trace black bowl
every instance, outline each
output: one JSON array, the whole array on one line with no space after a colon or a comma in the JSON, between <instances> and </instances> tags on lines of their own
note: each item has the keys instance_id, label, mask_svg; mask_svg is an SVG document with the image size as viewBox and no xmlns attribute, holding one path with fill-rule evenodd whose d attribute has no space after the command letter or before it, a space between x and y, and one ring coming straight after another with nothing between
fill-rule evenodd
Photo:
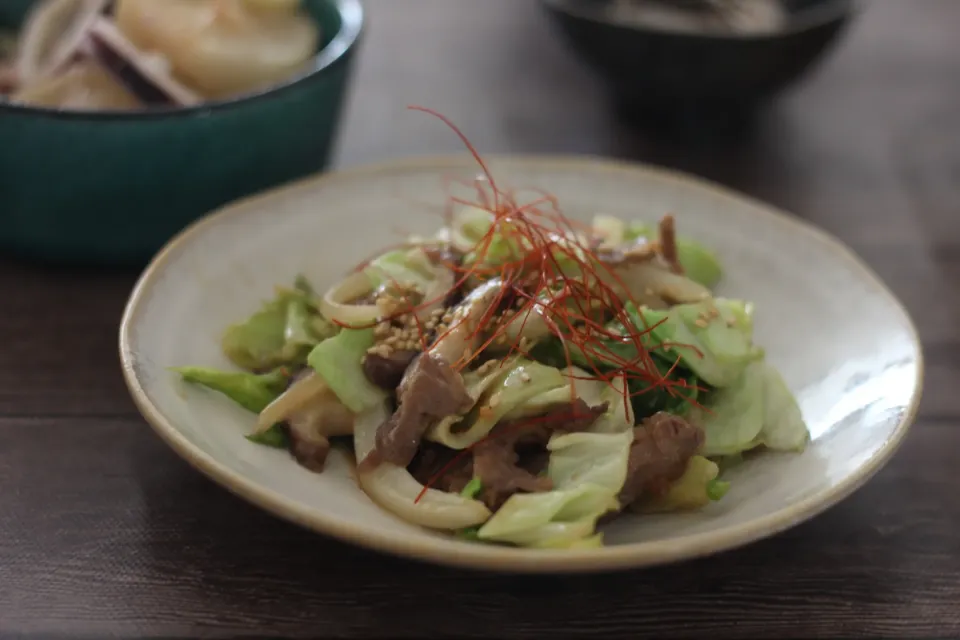
<instances>
[{"instance_id":1,"label":"black bowl","mask_svg":"<svg viewBox=\"0 0 960 640\"><path fill-rule=\"evenodd\" d=\"M752 110L798 79L818 61L842 32L854 13L854 0L783 0L790 17L784 29L772 33L704 32L681 32L618 22L604 12L604 0L541 0L566 39L585 61L606 78L621 106L630 112L647 114L734 113Z\"/></svg>"}]
</instances>

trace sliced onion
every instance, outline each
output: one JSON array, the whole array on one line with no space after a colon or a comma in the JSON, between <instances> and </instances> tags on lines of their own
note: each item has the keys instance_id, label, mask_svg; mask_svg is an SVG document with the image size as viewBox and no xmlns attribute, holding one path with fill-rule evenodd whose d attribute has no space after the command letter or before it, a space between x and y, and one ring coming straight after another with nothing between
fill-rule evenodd
<instances>
[{"instance_id":1,"label":"sliced onion","mask_svg":"<svg viewBox=\"0 0 960 640\"><path fill-rule=\"evenodd\" d=\"M322 378L312 371L310 373L295 382L282 394L261 411L258 418L257 433L267 430L275 424L285 421L294 413L324 394L329 389Z\"/></svg>"},{"instance_id":2,"label":"sliced onion","mask_svg":"<svg viewBox=\"0 0 960 640\"><path fill-rule=\"evenodd\" d=\"M371 293L374 289L370 279L363 271L357 271L347 276L327 291L320 302L320 312L326 319L350 326L364 325L377 321L381 313L379 308L374 304L352 304L353 301Z\"/></svg>"},{"instance_id":3,"label":"sliced onion","mask_svg":"<svg viewBox=\"0 0 960 640\"><path fill-rule=\"evenodd\" d=\"M109 0L48 0L38 4L28 17L22 31L16 67L19 83L26 85L50 76L63 68L79 51L95 21L106 8Z\"/></svg>"},{"instance_id":4,"label":"sliced onion","mask_svg":"<svg viewBox=\"0 0 960 640\"><path fill-rule=\"evenodd\" d=\"M411 523L434 529L455 530L483 523L491 516L491 512L482 502L452 493L429 489L417 500L424 488L406 469L389 463L380 463L374 469L358 473L359 485L376 503ZM374 448L377 429L389 417L385 406L378 406L357 417L354 435L354 446L357 460L363 460Z\"/></svg>"},{"instance_id":5,"label":"sliced onion","mask_svg":"<svg viewBox=\"0 0 960 640\"><path fill-rule=\"evenodd\" d=\"M83 61L72 66L65 72L56 76L45 78L25 86L10 96L11 102L61 109L88 110L116 110L135 109L141 107L142 103L107 71L94 61Z\"/></svg>"},{"instance_id":6,"label":"sliced onion","mask_svg":"<svg viewBox=\"0 0 960 640\"><path fill-rule=\"evenodd\" d=\"M213 97L225 97L281 81L299 72L313 56L319 45L319 29L311 18L295 12L279 11L254 11L241 0L117 0L116 19L121 30L139 47L161 52L170 60L177 75L204 94Z\"/></svg>"}]
</instances>

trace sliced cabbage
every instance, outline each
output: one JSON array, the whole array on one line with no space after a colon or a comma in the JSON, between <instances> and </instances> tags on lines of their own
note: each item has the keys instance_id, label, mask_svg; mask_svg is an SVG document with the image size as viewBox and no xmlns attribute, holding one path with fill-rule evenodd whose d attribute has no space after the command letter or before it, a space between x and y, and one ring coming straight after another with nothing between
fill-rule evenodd
<instances>
[{"instance_id":1,"label":"sliced cabbage","mask_svg":"<svg viewBox=\"0 0 960 640\"><path fill-rule=\"evenodd\" d=\"M547 473L556 488L545 493L515 494L476 532L480 540L511 543L516 545L545 548L567 548L579 546L599 546L601 539L596 536L596 521L606 513L619 508L617 497L626 479L628 458L633 435L631 430L618 433L574 433L554 436L547 447L551 454Z\"/></svg>"},{"instance_id":2,"label":"sliced cabbage","mask_svg":"<svg viewBox=\"0 0 960 640\"><path fill-rule=\"evenodd\" d=\"M567 385L541 393L503 415L502 420L512 420L527 416L542 414L550 408L568 403L575 397L581 400L589 407L597 407L607 402L607 411L597 418L591 426L589 431L599 433L618 433L633 428L634 422L633 411L629 401L624 402L626 379L624 375L617 375L610 381L591 378L589 373L576 367L568 367L561 371L567 380Z\"/></svg>"},{"instance_id":3,"label":"sliced cabbage","mask_svg":"<svg viewBox=\"0 0 960 640\"><path fill-rule=\"evenodd\" d=\"M687 467L683 475L673 483L664 495L646 500L638 506L638 510L649 513L677 511L698 509L721 497L725 490L726 483L721 483L716 480L719 473L719 466L703 456L693 456L688 462Z\"/></svg>"},{"instance_id":4,"label":"sliced cabbage","mask_svg":"<svg viewBox=\"0 0 960 640\"><path fill-rule=\"evenodd\" d=\"M377 321L383 314L379 307L372 303L355 303L359 299L394 285L418 288L423 294L423 304L418 306L416 314L423 321L435 309L440 308L448 292L453 288L454 280L453 273L443 265L434 265L421 247L386 252L373 260L363 269L349 274L325 292L320 308L325 315L347 326L357 327Z\"/></svg>"},{"instance_id":5,"label":"sliced cabbage","mask_svg":"<svg viewBox=\"0 0 960 640\"><path fill-rule=\"evenodd\" d=\"M443 419L436 428L439 432L447 432L456 425L463 421L466 416L476 405L487 390L495 383L500 380L512 370L516 363L516 358L500 361L497 367L490 371L481 373L479 370L469 371L462 375L464 387L468 396L472 399L473 403L463 414L450 416Z\"/></svg>"},{"instance_id":6,"label":"sliced cabbage","mask_svg":"<svg viewBox=\"0 0 960 640\"><path fill-rule=\"evenodd\" d=\"M364 270L374 286L387 285L395 282L405 285L416 285L424 291L434 278L433 267L425 253L420 247L410 250L396 250L385 253L373 260Z\"/></svg>"},{"instance_id":7,"label":"sliced cabbage","mask_svg":"<svg viewBox=\"0 0 960 640\"><path fill-rule=\"evenodd\" d=\"M459 530L485 522L490 516L490 510L480 501L457 494L431 489L420 495L425 488L405 468L384 462L369 470L358 470L358 481L364 492L379 505L411 523L434 529ZM381 402L357 416L354 431L354 447L357 460L363 460L375 446L377 429L389 416L385 403Z\"/></svg>"},{"instance_id":8,"label":"sliced cabbage","mask_svg":"<svg viewBox=\"0 0 960 640\"><path fill-rule=\"evenodd\" d=\"M311 351L307 359L308 364L326 383L344 405L355 413L359 413L383 401L386 396L385 392L372 384L367 378L362 369L362 361L367 351L375 342L373 329L344 329L336 336L320 343Z\"/></svg>"},{"instance_id":9,"label":"sliced cabbage","mask_svg":"<svg viewBox=\"0 0 960 640\"><path fill-rule=\"evenodd\" d=\"M308 282L299 276L294 289L278 289L276 297L265 304L245 321L229 326L223 336L221 346L226 356L240 367L251 370L263 370L286 364L301 364L312 347L322 340L335 334L337 329L320 315L315 305Z\"/></svg>"},{"instance_id":10,"label":"sliced cabbage","mask_svg":"<svg viewBox=\"0 0 960 640\"><path fill-rule=\"evenodd\" d=\"M249 411L258 413L282 394L289 378L289 373L281 369L265 374L256 374L245 372L232 372L203 367L188 366L172 368L174 372L179 373L184 381L203 386L224 395Z\"/></svg>"},{"instance_id":11,"label":"sliced cabbage","mask_svg":"<svg viewBox=\"0 0 960 640\"><path fill-rule=\"evenodd\" d=\"M745 302L718 298L693 304L677 305L667 310L658 310L642 307L638 309L629 305L630 315L639 331L653 328L645 338L651 347L667 343L667 347L660 352L679 355L683 363L707 383L715 387L725 387L736 381L748 363L762 358L764 352L752 343L751 305Z\"/></svg>"},{"instance_id":12,"label":"sliced cabbage","mask_svg":"<svg viewBox=\"0 0 960 640\"><path fill-rule=\"evenodd\" d=\"M764 404L764 424L757 443L773 450L786 451L803 451L810 439L809 430L804 420L798 403L778 371L768 363L762 362L764 386L763 398Z\"/></svg>"},{"instance_id":13,"label":"sliced cabbage","mask_svg":"<svg viewBox=\"0 0 960 640\"><path fill-rule=\"evenodd\" d=\"M491 268L520 260L537 245L533 244L529 236L522 227L507 220L500 220L491 234L489 220L481 228L478 215L478 231L482 228L484 232L469 248L464 258L465 264L481 264ZM579 273L581 264L589 257L584 247L589 244L589 239L572 231L559 231L544 232L543 240L550 243L551 267L569 275ZM452 234L455 239L458 231Z\"/></svg>"},{"instance_id":14,"label":"sliced cabbage","mask_svg":"<svg viewBox=\"0 0 960 640\"><path fill-rule=\"evenodd\" d=\"M494 216L489 210L471 206L462 208L454 215L449 235L450 242L458 250L464 253L472 250L483 238L493 224Z\"/></svg>"},{"instance_id":15,"label":"sliced cabbage","mask_svg":"<svg viewBox=\"0 0 960 640\"><path fill-rule=\"evenodd\" d=\"M374 260L365 270L366 275L371 279L375 286L389 287L393 282L416 287L424 294L414 313L421 322L427 321L434 310L442 308L447 296L454 286L454 273L444 265L433 263L421 247L389 252Z\"/></svg>"},{"instance_id":16,"label":"sliced cabbage","mask_svg":"<svg viewBox=\"0 0 960 640\"><path fill-rule=\"evenodd\" d=\"M706 287L713 288L722 277L722 270L720 263L715 254L699 243L679 235L676 240L678 259L687 277L696 282ZM634 223L627 225L615 218L623 226L620 231L619 242L632 242L642 238L650 240L655 239L656 231L651 226L644 223ZM603 228L609 228L611 223L604 217L598 216L594 222L594 228L601 224Z\"/></svg>"},{"instance_id":17,"label":"sliced cabbage","mask_svg":"<svg viewBox=\"0 0 960 640\"><path fill-rule=\"evenodd\" d=\"M693 408L688 419L704 428L705 442L701 453L706 456L726 456L736 454L763 445L775 450L802 451L809 439L809 431L803 419L798 405L777 371L766 362L760 361L749 364L734 384L709 394L704 401L705 409Z\"/></svg>"},{"instance_id":18,"label":"sliced cabbage","mask_svg":"<svg viewBox=\"0 0 960 640\"><path fill-rule=\"evenodd\" d=\"M593 220L592 230L595 237L599 239L603 248L614 248L625 243L628 239L629 228L621 218L605 215L596 215ZM633 236L630 240L635 240L638 236Z\"/></svg>"},{"instance_id":19,"label":"sliced cabbage","mask_svg":"<svg viewBox=\"0 0 960 640\"><path fill-rule=\"evenodd\" d=\"M475 407L463 421L461 429L454 432L454 422L447 420L441 422L426 433L427 439L457 450L466 448L485 438L497 423L513 410L524 405L531 399L547 391L568 387L568 381L559 370L536 362L518 358L509 369L505 368L500 375L488 387ZM565 401L570 401L568 394Z\"/></svg>"}]
</instances>

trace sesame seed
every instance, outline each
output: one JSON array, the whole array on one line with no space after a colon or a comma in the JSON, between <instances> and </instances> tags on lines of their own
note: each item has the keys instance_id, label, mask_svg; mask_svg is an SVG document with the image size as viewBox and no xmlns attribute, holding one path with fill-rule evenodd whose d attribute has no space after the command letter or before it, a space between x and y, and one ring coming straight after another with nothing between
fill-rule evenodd
<instances>
[{"instance_id":1,"label":"sesame seed","mask_svg":"<svg viewBox=\"0 0 960 640\"><path fill-rule=\"evenodd\" d=\"M708 322L704 319L702 318L698 318L695 322L694 324L698 327L702 328L706 328L708 326Z\"/></svg>"},{"instance_id":2,"label":"sesame seed","mask_svg":"<svg viewBox=\"0 0 960 640\"><path fill-rule=\"evenodd\" d=\"M532 380L531 379L530 375L525 372L521 372L519 376L523 383L528 383Z\"/></svg>"},{"instance_id":3,"label":"sesame seed","mask_svg":"<svg viewBox=\"0 0 960 640\"><path fill-rule=\"evenodd\" d=\"M488 407L492 409L496 407L500 404L501 397L500 394L493 394L488 402Z\"/></svg>"}]
</instances>

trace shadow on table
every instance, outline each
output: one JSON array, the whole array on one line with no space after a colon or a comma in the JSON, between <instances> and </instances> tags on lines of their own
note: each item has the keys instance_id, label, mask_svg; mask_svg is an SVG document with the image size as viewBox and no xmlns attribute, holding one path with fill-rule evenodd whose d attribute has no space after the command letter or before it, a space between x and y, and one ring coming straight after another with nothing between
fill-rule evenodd
<instances>
[{"instance_id":1,"label":"shadow on table","mask_svg":"<svg viewBox=\"0 0 960 640\"><path fill-rule=\"evenodd\" d=\"M397 637L452 637L469 629L472 637L528 637L538 629L566 627L572 635L587 635L607 628L593 613L596 609L625 611L624 617L649 619L650 629L667 628L680 623L668 611L700 604L715 625L740 624L730 606L747 607L760 590L790 591L793 578L798 580L797 595L801 597L804 576L829 570L837 580L845 579L840 558L824 557L863 545L863 539L831 544L830 551L821 551L809 524L746 549L672 567L604 575L536 577L470 573L401 560L351 547L276 519L237 499L174 458L158 441L140 439L132 452L143 497L144 520L138 562L143 579L162 591L165 602L177 602L183 621L207 619L223 633L265 629L277 634L302 632L306 621L317 620L342 635L372 637L394 628ZM850 588L868 588L882 600L883 586L864 576L850 576ZM817 529L831 528L829 514L820 518ZM792 551L790 558L777 558L788 546Z\"/></svg>"}]
</instances>

